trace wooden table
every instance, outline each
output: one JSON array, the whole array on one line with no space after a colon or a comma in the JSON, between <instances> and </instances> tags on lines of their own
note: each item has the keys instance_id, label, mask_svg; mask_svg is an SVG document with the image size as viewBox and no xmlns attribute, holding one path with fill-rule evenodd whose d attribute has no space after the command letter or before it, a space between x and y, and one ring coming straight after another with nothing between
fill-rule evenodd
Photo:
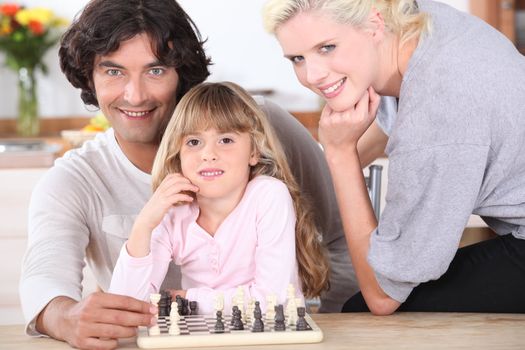
<instances>
[{"instance_id":1,"label":"wooden table","mask_svg":"<svg viewBox=\"0 0 525 350\"><path fill-rule=\"evenodd\" d=\"M373 316L367 313L360 314L317 314L311 315L324 333L324 339L321 343L313 344L243 347L251 350L262 349L304 349L308 350L329 349L443 349L499 349L525 349L525 315L515 314L469 314L447 313L400 313L390 316L383 317ZM23 325L0 326L0 349L33 350L31 349L49 350L71 349L66 343L44 338L29 338L23 334ZM136 349L133 338L122 341L120 349Z\"/></svg>"}]
</instances>

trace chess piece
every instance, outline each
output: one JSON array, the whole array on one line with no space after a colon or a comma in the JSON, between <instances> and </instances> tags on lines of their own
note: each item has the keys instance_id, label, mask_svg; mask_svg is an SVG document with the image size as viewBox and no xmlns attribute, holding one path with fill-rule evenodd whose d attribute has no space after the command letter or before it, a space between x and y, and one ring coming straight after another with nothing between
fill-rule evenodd
<instances>
[{"instance_id":1,"label":"chess piece","mask_svg":"<svg viewBox=\"0 0 525 350\"><path fill-rule=\"evenodd\" d=\"M244 313L245 308L244 307L244 289L242 286L238 286L236 290L236 292L232 300L232 305L236 305L241 312Z\"/></svg>"},{"instance_id":2,"label":"chess piece","mask_svg":"<svg viewBox=\"0 0 525 350\"><path fill-rule=\"evenodd\" d=\"M256 301L255 304L254 316L254 320L252 328L252 332L264 332L264 324L262 320L262 315L260 305L258 301Z\"/></svg>"},{"instance_id":3,"label":"chess piece","mask_svg":"<svg viewBox=\"0 0 525 350\"><path fill-rule=\"evenodd\" d=\"M284 305L280 304L276 306L275 307L275 319L274 330L277 331L285 331L286 329L284 311L283 306Z\"/></svg>"},{"instance_id":4,"label":"chess piece","mask_svg":"<svg viewBox=\"0 0 525 350\"><path fill-rule=\"evenodd\" d=\"M265 317L267 321L273 321L275 317L275 309L277 297L273 294L271 294L267 296L267 308L266 312Z\"/></svg>"},{"instance_id":5,"label":"chess piece","mask_svg":"<svg viewBox=\"0 0 525 350\"><path fill-rule=\"evenodd\" d=\"M231 314L232 316L230 325L233 326L234 324L234 316L238 310L239 310L237 305L234 305L232 308L232 312Z\"/></svg>"},{"instance_id":6,"label":"chess piece","mask_svg":"<svg viewBox=\"0 0 525 350\"><path fill-rule=\"evenodd\" d=\"M288 326L293 326L296 324L297 316L297 299L295 295L295 289L294 287L291 283L288 287L287 292L287 302L285 315L287 319L287 322Z\"/></svg>"},{"instance_id":7,"label":"chess piece","mask_svg":"<svg viewBox=\"0 0 525 350\"><path fill-rule=\"evenodd\" d=\"M160 335L160 329L157 322L156 324L148 328L148 334L152 336L155 335ZM158 304L160 300L161 296L160 294L156 293L151 293L150 296L150 300L152 304L158 307ZM155 315L157 320L159 315Z\"/></svg>"},{"instance_id":8,"label":"chess piece","mask_svg":"<svg viewBox=\"0 0 525 350\"><path fill-rule=\"evenodd\" d=\"M306 312L305 311L305 307L298 307L297 309L297 313L298 317L296 323L296 329L297 331L301 331L308 330L308 324L306 321L305 316Z\"/></svg>"},{"instance_id":9,"label":"chess piece","mask_svg":"<svg viewBox=\"0 0 525 350\"><path fill-rule=\"evenodd\" d=\"M159 308L159 316L168 316L170 313L171 296L169 292L168 292L164 290L160 292L160 298L158 306Z\"/></svg>"},{"instance_id":10,"label":"chess piece","mask_svg":"<svg viewBox=\"0 0 525 350\"><path fill-rule=\"evenodd\" d=\"M180 316L181 315L182 317L183 313L183 306L182 297L180 295L176 295L177 310Z\"/></svg>"},{"instance_id":11,"label":"chess piece","mask_svg":"<svg viewBox=\"0 0 525 350\"><path fill-rule=\"evenodd\" d=\"M189 313L188 300L183 298L182 299L182 315L189 315Z\"/></svg>"},{"instance_id":12,"label":"chess piece","mask_svg":"<svg viewBox=\"0 0 525 350\"><path fill-rule=\"evenodd\" d=\"M176 320L174 321L170 319L170 326L168 331L169 335L179 335L180 333L180 328L178 324L178 320ZM178 315L178 313L177 311L173 311L172 314L177 315ZM176 317L177 316L173 317L176 318Z\"/></svg>"},{"instance_id":13,"label":"chess piece","mask_svg":"<svg viewBox=\"0 0 525 350\"><path fill-rule=\"evenodd\" d=\"M289 284L287 288L287 300L285 310L285 317L289 317L290 312L294 313L297 311L295 311L297 306L295 300L296 302L295 288L293 284Z\"/></svg>"},{"instance_id":14,"label":"chess piece","mask_svg":"<svg viewBox=\"0 0 525 350\"><path fill-rule=\"evenodd\" d=\"M224 308L224 296L222 292L219 292L215 295L214 300L214 307L216 312L220 310L222 314L222 312Z\"/></svg>"},{"instance_id":15,"label":"chess piece","mask_svg":"<svg viewBox=\"0 0 525 350\"><path fill-rule=\"evenodd\" d=\"M233 324L232 322L233 328L232 326L233 330L244 330L244 325L242 321L241 311L238 308L234 307L235 309L232 315Z\"/></svg>"},{"instance_id":16,"label":"chess piece","mask_svg":"<svg viewBox=\"0 0 525 350\"><path fill-rule=\"evenodd\" d=\"M216 314L216 322L214 328L215 333L223 333L225 328L224 325L224 323L222 321L222 311L217 311Z\"/></svg>"},{"instance_id":17,"label":"chess piece","mask_svg":"<svg viewBox=\"0 0 525 350\"><path fill-rule=\"evenodd\" d=\"M169 317L170 317L170 321L173 325L173 323L177 323L180 319L180 316L177 309L176 304L177 306L176 302L172 302L171 305L171 309Z\"/></svg>"},{"instance_id":18,"label":"chess piece","mask_svg":"<svg viewBox=\"0 0 525 350\"><path fill-rule=\"evenodd\" d=\"M189 305L190 309L190 315L197 315L197 302L195 301L190 301Z\"/></svg>"},{"instance_id":19,"label":"chess piece","mask_svg":"<svg viewBox=\"0 0 525 350\"><path fill-rule=\"evenodd\" d=\"M245 320L247 324L251 324L252 322L253 315L255 308L255 298L252 297L248 303L245 314Z\"/></svg>"}]
</instances>

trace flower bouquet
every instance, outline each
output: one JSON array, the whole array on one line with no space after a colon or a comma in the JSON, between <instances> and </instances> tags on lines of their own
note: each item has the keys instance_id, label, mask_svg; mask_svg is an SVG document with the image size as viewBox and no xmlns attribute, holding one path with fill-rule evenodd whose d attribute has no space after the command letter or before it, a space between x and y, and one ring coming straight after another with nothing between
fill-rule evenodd
<instances>
[{"instance_id":1,"label":"flower bouquet","mask_svg":"<svg viewBox=\"0 0 525 350\"><path fill-rule=\"evenodd\" d=\"M39 7L28 8L12 3L0 4L0 51L5 53L5 65L18 74L18 85L19 97L17 127L17 132L23 136L32 136L39 133L38 113L38 102L36 94L36 88L35 71L39 69L46 75L47 68L43 61L43 57L47 50L57 43L61 34L61 29L67 25L67 21L54 15L51 10Z\"/></svg>"}]
</instances>

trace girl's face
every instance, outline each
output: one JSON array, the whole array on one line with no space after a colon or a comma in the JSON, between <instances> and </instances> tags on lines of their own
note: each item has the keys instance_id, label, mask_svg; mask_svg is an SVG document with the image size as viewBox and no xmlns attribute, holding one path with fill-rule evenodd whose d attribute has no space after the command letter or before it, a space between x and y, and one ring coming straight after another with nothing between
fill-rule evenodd
<instances>
[{"instance_id":1,"label":"girl's face","mask_svg":"<svg viewBox=\"0 0 525 350\"><path fill-rule=\"evenodd\" d=\"M326 15L315 11L299 13L277 28L276 36L282 48L285 57L291 61L298 79L300 83L325 99L328 105L335 111L342 111L354 107L367 88L376 84L379 64L378 34L372 30L357 29L350 25L339 24Z\"/></svg>"},{"instance_id":2,"label":"girl's face","mask_svg":"<svg viewBox=\"0 0 525 350\"><path fill-rule=\"evenodd\" d=\"M246 133L229 132L223 133L213 128L204 131L188 135L183 138L182 146L180 152L181 168L183 175L200 188L196 197L225 200L240 200L244 192L245 187L249 180L250 168L258 163L258 157L252 149L250 134Z\"/></svg>"}]
</instances>

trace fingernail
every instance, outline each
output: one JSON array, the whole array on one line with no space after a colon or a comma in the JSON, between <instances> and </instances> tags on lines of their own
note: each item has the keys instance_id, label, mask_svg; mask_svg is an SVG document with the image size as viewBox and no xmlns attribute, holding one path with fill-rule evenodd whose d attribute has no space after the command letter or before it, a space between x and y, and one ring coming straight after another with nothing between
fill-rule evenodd
<instances>
[{"instance_id":1,"label":"fingernail","mask_svg":"<svg viewBox=\"0 0 525 350\"><path fill-rule=\"evenodd\" d=\"M157 314L158 312L158 308L155 306L151 305L149 309L149 312L153 314Z\"/></svg>"},{"instance_id":2,"label":"fingernail","mask_svg":"<svg viewBox=\"0 0 525 350\"><path fill-rule=\"evenodd\" d=\"M157 317L155 316L153 316L150 321L150 326L152 326L156 324L157 322Z\"/></svg>"}]
</instances>

